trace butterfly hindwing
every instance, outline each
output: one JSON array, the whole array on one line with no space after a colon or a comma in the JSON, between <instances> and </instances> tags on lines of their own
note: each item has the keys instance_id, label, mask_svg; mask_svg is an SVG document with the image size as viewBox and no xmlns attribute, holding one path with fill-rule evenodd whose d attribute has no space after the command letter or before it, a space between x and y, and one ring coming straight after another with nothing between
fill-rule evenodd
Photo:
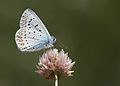
<instances>
[{"instance_id":1,"label":"butterfly hindwing","mask_svg":"<svg viewBox=\"0 0 120 86\"><path fill-rule=\"evenodd\" d=\"M20 28L16 33L15 38L18 48L22 51L34 51L39 50L45 47L43 46L46 45L48 41L47 36L44 34L40 32L33 29L25 28Z\"/></svg>"}]
</instances>

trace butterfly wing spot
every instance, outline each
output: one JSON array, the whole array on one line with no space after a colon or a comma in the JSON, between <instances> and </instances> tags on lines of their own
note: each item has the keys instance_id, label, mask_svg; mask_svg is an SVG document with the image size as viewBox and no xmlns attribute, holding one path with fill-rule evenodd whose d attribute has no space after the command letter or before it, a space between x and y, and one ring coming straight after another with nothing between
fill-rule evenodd
<instances>
[{"instance_id":1,"label":"butterfly wing spot","mask_svg":"<svg viewBox=\"0 0 120 86\"><path fill-rule=\"evenodd\" d=\"M41 35L40 34L40 36L41 36Z\"/></svg>"},{"instance_id":2,"label":"butterfly wing spot","mask_svg":"<svg viewBox=\"0 0 120 86\"><path fill-rule=\"evenodd\" d=\"M20 43L21 46L25 45L23 44L25 43Z\"/></svg>"},{"instance_id":3,"label":"butterfly wing spot","mask_svg":"<svg viewBox=\"0 0 120 86\"><path fill-rule=\"evenodd\" d=\"M22 48L25 49L27 49L27 47Z\"/></svg>"},{"instance_id":4,"label":"butterfly wing spot","mask_svg":"<svg viewBox=\"0 0 120 86\"><path fill-rule=\"evenodd\" d=\"M39 25L37 24L34 26L37 27Z\"/></svg>"},{"instance_id":5,"label":"butterfly wing spot","mask_svg":"<svg viewBox=\"0 0 120 86\"><path fill-rule=\"evenodd\" d=\"M16 37L20 39L21 38L23 38L21 36L17 35Z\"/></svg>"},{"instance_id":6,"label":"butterfly wing spot","mask_svg":"<svg viewBox=\"0 0 120 86\"><path fill-rule=\"evenodd\" d=\"M38 31L43 32L41 30Z\"/></svg>"},{"instance_id":7,"label":"butterfly wing spot","mask_svg":"<svg viewBox=\"0 0 120 86\"><path fill-rule=\"evenodd\" d=\"M21 39L19 39L19 42L23 42L23 40Z\"/></svg>"}]
</instances>

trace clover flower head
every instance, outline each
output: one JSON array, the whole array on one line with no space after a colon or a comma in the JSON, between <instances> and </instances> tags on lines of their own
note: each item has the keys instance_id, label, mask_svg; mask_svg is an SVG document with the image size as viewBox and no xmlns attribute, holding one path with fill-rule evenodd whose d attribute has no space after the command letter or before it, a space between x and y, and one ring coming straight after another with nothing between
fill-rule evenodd
<instances>
[{"instance_id":1,"label":"clover flower head","mask_svg":"<svg viewBox=\"0 0 120 86\"><path fill-rule=\"evenodd\" d=\"M64 52L63 48L59 53L57 49L50 49L46 51L42 56L42 57L39 58L39 62L37 66L37 70L36 72L41 75L47 79L55 79L55 75L59 76L57 77L59 78L63 76L65 77L72 76L72 73L75 71L72 71L73 66L75 63L76 62L72 62L72 60L68 57L68 53L64 53Z\"/></svg>"}]
</instances>

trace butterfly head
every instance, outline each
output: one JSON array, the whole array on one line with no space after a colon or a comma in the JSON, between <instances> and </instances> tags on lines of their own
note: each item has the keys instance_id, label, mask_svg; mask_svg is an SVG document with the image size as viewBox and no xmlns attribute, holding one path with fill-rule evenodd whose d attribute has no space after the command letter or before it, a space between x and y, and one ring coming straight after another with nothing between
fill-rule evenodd
<instances>
[{"instance_id":1,"label":"butterfly head","mask_svg":"<svg viewBox=\"0 0 120 86\"><path fill-rule=\"evenodd\" d=\"M49 43L52 44L56 42L56 38L53 36L51 36Z\"/></svg>"}]
</instances>

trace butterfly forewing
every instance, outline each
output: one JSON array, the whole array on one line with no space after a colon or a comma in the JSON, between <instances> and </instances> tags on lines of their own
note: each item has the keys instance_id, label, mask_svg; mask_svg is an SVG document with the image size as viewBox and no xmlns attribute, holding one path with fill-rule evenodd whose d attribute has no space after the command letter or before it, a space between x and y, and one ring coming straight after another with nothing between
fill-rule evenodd
<instances>
[{"instance_id":1,"label":"butterfly forewing","mask_svg":"<svg viewBox=\"0 0 120 86\"><path fill-rule=\"evenodd\" d=\"M28 27L30 30L31 28L43 33L45 33L49 38L50 36L50 35L45 26L40 19L35 13L35 12L30 9L28 9L24 11L21 17L20 22L20 27Z\"/></svg>"}]
</instances>

